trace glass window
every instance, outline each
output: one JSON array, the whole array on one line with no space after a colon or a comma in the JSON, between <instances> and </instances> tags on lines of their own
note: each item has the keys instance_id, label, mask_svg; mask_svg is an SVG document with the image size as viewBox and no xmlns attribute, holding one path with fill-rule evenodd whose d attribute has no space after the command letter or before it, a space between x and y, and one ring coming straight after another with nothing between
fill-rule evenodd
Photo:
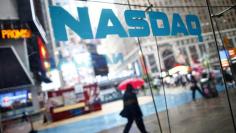
<instances>
[{"instance_id":1,"label":"glass window","mask_svg":"<svg viewBox=\"0 0 236 133\"><path fill-rule=\"evenodd\" d=\"M2 8L0 14L6 14L5 10L9 13L9 17L4 18L0 17L1 33L0 48L12 46L14 52L20 55L16 59L19 65L12 63L12 59L4 54L5 50L1 50L0 55L5 57L0 65L1 78L0 83L0 118L5 132L29 132L31 128L37 130L41 133L61 133L65 132L69 133L126 132L151 132L155 133L164 132L190 133L194 132L199 133L205 132L210 133L230 133L235 131L232 119L236 118L235 95L236 56L235 49L222 49L223 36L229 37L229 43L236 43L236 18L234 9L222 12L236 4L233 0L208 0L210 4L210 14L205 0L94 0L54 0L42 2L37 1L28 2L37 2L37 13L30 13L26 8L34 4L25 2L21 3L27 12L21 13L19 2L11 2L1 1ZM40 22L34 22L31 18L25 21L26 27L32 31L32 38L14 39L3 39L4 35L9 36L17 35L4 33L1 29L8 28L21 27L22 20L15 16L25 17L38 13ZM23 86L25 80L19 80L22 76L16 68L14 73L9 70L18 66L26 66L22 69L28 85L30 79L34 79L35 83L28 87ZM39 42L34 40L35 37L43 38L41 42L45 42L45 47L37 47ZM26 131L20 131L23 127L27 127ZM12 10L8 11L9 3ZM213 22L214 34L212 27L211 18ZM44 39L43 30L47 35ZM42 124L42 121L48 123L48 125ZM24 48L28 52L21 52ZM17 13L13 17L11 13ZM18 91L20 85L22 91ZM33 128L29 126L31 121ZM32 59L34 55L36 60ZM212 13L213 17L209 18Z\"/></svg>"},{"instance_id":2,"label":"glass window","mask_svg":"<svg viewBox=\"0 0 236 133\"><path fill-rule=\"evenodd\" d=\"M154 54L150 54L152 55L148 55L149 66L150 66L152 74L153 73L158 72L157 65L156 64L156 60L154 56Z\"/></svg>"}]
</instances>

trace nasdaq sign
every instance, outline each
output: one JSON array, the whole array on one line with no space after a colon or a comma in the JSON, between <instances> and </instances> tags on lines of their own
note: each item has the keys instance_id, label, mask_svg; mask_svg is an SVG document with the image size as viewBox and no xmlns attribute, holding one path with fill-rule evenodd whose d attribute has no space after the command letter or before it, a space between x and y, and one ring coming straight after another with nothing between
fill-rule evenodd
<instances>
[{"instance_id":1,"label":"nasdaq sign","mask_svg":"<svg viewBox=\"0 0 236 133\"><path fill-rule=\"evenodd\" d=\"M78 7L77 11L79 19L74 18L71 14L61 7L57 6L50 6L50 12L51 20L54 31L55 39L58 41L67 41L68 39L66 30L66 26L68 27L81 37L83 39L100 39L105 38L109 35L117 35L122 38L133 37L146 37L151 35L156 36L175 36L179 34L182 34L186 36L192 35L197 37L199 41L203 41L201 27L199 17L191 14L187 15L183 18L177 13L173 13L172 16L171 23L167 16L165 12L153 11L147 12L139 10L125 10L123 15L125 19L126 24L128 27L127 32L124 27L118 18L115 14L112 9L102 9L97 27L97 30L95 34L92 33L91 23L87 7ZM161 22L162 24L160 27L157 22ZM148 22L147 18L149 18L150 26ZM111 21L112 25L107 24ZM145 16L148 15L149 17Z\"/></svg>"}]
</instances>

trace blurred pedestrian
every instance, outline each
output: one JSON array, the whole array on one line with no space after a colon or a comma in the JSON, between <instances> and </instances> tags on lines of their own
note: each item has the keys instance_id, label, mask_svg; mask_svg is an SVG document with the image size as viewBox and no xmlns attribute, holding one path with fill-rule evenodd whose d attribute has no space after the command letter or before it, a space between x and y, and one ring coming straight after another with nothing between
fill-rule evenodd
<instances>
[{"instance_id":1,"label":"blurred pedestrian","mask_svg":"<svg viewBox=\"0 0 236 133\"><path fill-rule=\"evenodd\" d=\"M51 99L45 97L44 106L43 119L43 123L48 124L51 122L51 108L53 107Z\"/></svg>"},{"instance_id":2,"label":"blurred pedestrian","mask_svg":"<svg viewBox=\"0 0 236 133\"><path fill-rule=\"evenodd\" d=\"M29 132L30 133L36 133L38 132L34 129L33 122L33 121L30 115L27 114L27 112L23 112L22 117L23 122L26 121L24 122L29 122L31 128Z\"/></svg>"},{"instance_id":3,"label":"blurred pedestrian","mask_svg":"<svg viewBox=\"0 0 236 133\"><path fill-rule=\"evenodd\" d=\"M232 75L233 74L230 74L227 70L223 70L223 76L225 80L227 85L228 85L229 88L235 88L235 84L236 86L234 78Z\"/></svg>"},{"instance_id":4,"label":"blurred pedestrian","mask_svg":"<svg viewBox=\"0 0 236 133\"><path fill-rule=\"evenodd\" d=\"M130 84L128 84L125 92L123 97L123 101L124 107L120 114L123 117L127 118L128 121L125 127L123 132L126 133L128 133L132 125L133 121L135 121L137 126L138 126L139 130L143 133L147 133L143 120L142 116L143 116L142 112L139 105L136 94L133 90L134 90L133 86Z\"/></svg>"},{"instance_id":5,"label":"blurred pedestrian","mask_svg":"<svg viewBox=\"0 0 236 133\"><path fill-rule=\"evenodd\" d=\"M218 92L216 88L216 79L214 74L210 72L209 75L209 91L211 95L211 97L218 97Z\"/></svg>"},{"instance_id":6,"label":"blurred pedestrian","mask_svg":"<svg viewBox=\"0 0 236 133\"><path fill-rule=\"evenodd\" d=\"M225 80L227 83L231 83L235 80L233 80L233 76L230 74L225 70L223 70L223 75L225 79Z\"/></svg>"},{"instance_id":7,"label":"blurred pedestrian","mask_svg":"<svg viewBox=\"0 0 236 133\"><path fill-rule=\"evenodd\" d=\"M192 92L192 98L195 102L196 98L195 94L196 96L196 91L197 91L204 97L206 97L205 93L202 91L201 90L197 83L197 81L195 77L193 76L195 75L190 74L190 84L191 82L190 88Z\"/></svg>"},{"instance_id":8,"label":"blurred pedestrian","mask_svg":"<svg viewBox=\"0 0 236 133\"><path fill-rule=\"evenodd\" d=\"M181 75L180 81L182 86L182 87L186 87L187 80L186 75Z\"/></svg>"}]
</instances>

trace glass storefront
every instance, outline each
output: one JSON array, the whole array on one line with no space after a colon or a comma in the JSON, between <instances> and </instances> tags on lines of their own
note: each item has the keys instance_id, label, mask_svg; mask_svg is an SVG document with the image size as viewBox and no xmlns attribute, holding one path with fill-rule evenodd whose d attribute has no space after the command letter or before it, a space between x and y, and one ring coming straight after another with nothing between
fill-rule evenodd
<instances>
[{"instance_id":1,"label":"glass storefront","mask_svg":"<svg viewBox=\"0 0 236 133\"><path fill-rule=\"evenodd\" d=\"M33 122L34 129L41 133L60 133L64 132L73 133L108 133L112 132L119 133L124 131L128 118L134 121L130 130L131 133L136 133L142 130L140 123L142 117L147 131L151 133L218 133L231 133L235 132L236 105L235 101L236 87L236 21L235 0L200 0L196 1L192 0L112 0L50 0L50 20L46 20L51 24L51 29L56 46L53 52L58 61L57 67L50 72L56 72L56 88L43 84L42 91L46 97L44 112L44 119L48 119L49 123L43 124L39 118ZM132 97L120 85L128 79L138 79L144 81L141 85L137 85L132 91L137 98L142 114L135 115L137 111L131 112L132 117L123 117L119 114L127 104L133 104L132 100L126 103L125 96ZM7 102L2 95L1 100L1 110L3 102ZM5 131L11 131L6 126ZM136 106L131 109L135 110Z\"/></svg>"}]
</instances>

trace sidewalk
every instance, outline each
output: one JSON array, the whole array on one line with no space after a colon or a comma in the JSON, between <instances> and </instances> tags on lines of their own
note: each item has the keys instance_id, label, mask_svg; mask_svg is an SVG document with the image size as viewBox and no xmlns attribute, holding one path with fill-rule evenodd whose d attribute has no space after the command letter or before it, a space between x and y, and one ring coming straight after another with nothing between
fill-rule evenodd
<instances>
[{"instance_id":1,"label":"sidewalk","mask_svg":"<svg viewBox=\"0 0 236 133\"><path fill-rule=\"evenodd\" d=\"M37 124L36 123L34 127L38 130L42 130L50 128L55 128L59 126L62 126L68 124L85 120L87 120L99 117L104 117L108 115L108 114L112 114L115 113L120 112L123 107L123 103L122 100L118 100L118 101L113 102L102 105L102 110L86 114L72 118L63 120L64 121L60 121L49 124L47 125ZM143 96L138 98L140 102L139 101L140 105L143 105L151 102L152 101L152 97L150 96Z\"/></svg>"},{"instance_id":2,"label":"sidewalk","mask_svg":"<svg viewBox=\"0 0 236 133\"><path fill-rule=\"evenodd\" d=\"M234 131L232 121L228 107L228 102L226 101L226 97L224 93L222 93L218 98L206 99L199 99L198 101L189 103L169 110L170 121L171 127L171 131L174 133L234 133ZM158 133L161 131L160 130L158 126L156 115L153 114L144 118L145 123L147 130L151 133ZM159 114L161 121L162 129L164 133L169 132L167 121L166 111L160 113ZM123 125L107 130L102 131L99 133L122 133L123 130L125 125ZM230 91L231 101L234 101L233 106L233 112L235 112L236 114L236 90L232 90ZM137 125L133 123L132 129L131 129L130 133L138 133L139 131L136 126Z\"/></svg>"},{"instance_id":3,"label":"sidewalk","mask_svg":"<svg viewBox=\"0 0 236 133\"><path fill-rule=\"evenodd\" d=\"M172 94L167 94L167 100L169 111L170 120L172 132L187 133L191 132L195 133L213 133L217 132L222 133L229 133L233 131L231 123L231 119L228 108L228 103L224 93L222 89L219 98L209 99L202 99L199 94L197 97L199 99L195 102L192 101L191 94L190 90L185 90L180 93ZM98 132L105 133L121 133L127 120L119 116L119 112L123 107L122 101L117 101L104 105L104 106L102 111L96 112L55 123L46 126L44 125L36 128L41 131L39 133L64 133L65 129L69 133L79 133L77 132L86 133L94 133ZM152 133L158 133L159 130L154 108L151 97L147 96L148 97L140 97L139 99L144 116L146 128ZM164 132L168 132L167 116L166 115L164 97L163 95L158 95L154 97L160 117L162 127ZM236 89L231 90L233 101L236 100ZM137 129L134 124L132 128L131 133L138 133ZM233 108L236 113L236 106L234 102Z\"/></svg>"}]
</instances>

